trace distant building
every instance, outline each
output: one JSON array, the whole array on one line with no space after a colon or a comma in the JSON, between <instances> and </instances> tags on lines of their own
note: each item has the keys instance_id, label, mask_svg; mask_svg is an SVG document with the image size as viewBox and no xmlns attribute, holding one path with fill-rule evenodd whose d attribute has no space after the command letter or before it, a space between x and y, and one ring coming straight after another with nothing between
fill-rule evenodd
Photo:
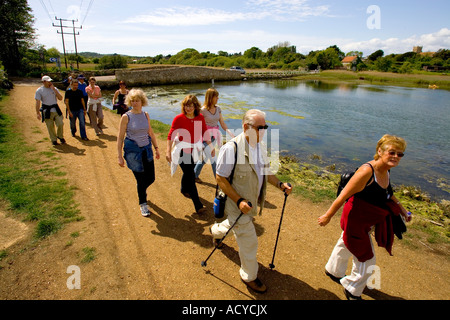
<instances>
[{"instance_id":1,"label":"distant building","mask_svg":"<svg viewBox=\"0 0 450 320\"><path fill-rule=\"evenodd\" d=\"M356 66L358 56L347 56L341 61L343 66L348 70L352 69L355 65Z\"/></svg>"},{"instance_id":2,"label":"distant building","mask_svg":"<svg viewBox=\"0 0 450 320\"><path fill-rule=\"evenodd\" d=\"M421 46L414 46L413 48L413 52L418 53L422 53L422 51L423 47Z\"/></svg>"}]
</instances>

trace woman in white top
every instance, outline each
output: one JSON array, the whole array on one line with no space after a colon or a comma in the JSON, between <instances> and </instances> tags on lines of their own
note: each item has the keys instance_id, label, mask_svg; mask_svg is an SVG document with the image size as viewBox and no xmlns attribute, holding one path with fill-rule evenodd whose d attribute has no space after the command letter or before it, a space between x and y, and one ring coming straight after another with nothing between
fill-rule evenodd
<instances>
[{"instance_id":1,"label":"woman in white top","mask_svg":"<svg viewBox=\"0 0 450 320\"><path fill-rule=\"evenodd\" d=\"M233 133L229 130L225 123L223 119L222 112L220 107L216 105L218 101L219 95L218 90L211 88L206 91L204 104L200 112L201 112L204 117L208 130L210 134L212 143L220 148L222 146L221 139L221 133L219 129L219 123L224 130L233 138L235 137ZM202 182L199 176L204 165L206 161L198 161L194 169L195 173L195 179L198 184ZM206 152L206 157L210 160L214 177L216 174L216 157L210 157L210 153Z\"/></svg>"}]
</instances>

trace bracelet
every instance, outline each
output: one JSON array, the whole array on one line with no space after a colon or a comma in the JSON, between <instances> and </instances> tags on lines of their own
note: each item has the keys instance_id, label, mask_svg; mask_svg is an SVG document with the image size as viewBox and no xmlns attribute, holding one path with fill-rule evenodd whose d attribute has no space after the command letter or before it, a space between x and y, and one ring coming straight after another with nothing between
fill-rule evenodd
<instances>
[{"instance_id":1,"label":"bracelet","mask_svg":"<svg viewBox=\"0 0 450 320\"><path fill-rule=\"evenodd\" d=\"M154 147L155 150L160 148L158 147Z\"/></svg>"},{"instance_id":2,"label":"bracelet","mask_svg":"<svg viewBox=\"0 0 450 320\"><path fill-rule=\"evenodd\" d=\"M240 204L240 203L246 199L243 198L242 198L238 199L238 201L236 202L238 209Z\"/></svg>"}]
</instances>

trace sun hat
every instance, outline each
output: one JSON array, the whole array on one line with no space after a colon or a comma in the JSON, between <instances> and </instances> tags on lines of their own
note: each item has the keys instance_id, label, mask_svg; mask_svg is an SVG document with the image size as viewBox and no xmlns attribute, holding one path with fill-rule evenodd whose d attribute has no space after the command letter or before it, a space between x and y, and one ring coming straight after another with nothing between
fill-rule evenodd
<instances>
[{"instance_id":1,"label":"sun hat","mask_svg":"<svg viewBox=\"0 0 450 320\"><path fill-rule=\"evenodd\" d=\"M42 79L42 81L53 81L53 79L52 79L48 76L43 76Z\"/></svg>"}]
</instances>

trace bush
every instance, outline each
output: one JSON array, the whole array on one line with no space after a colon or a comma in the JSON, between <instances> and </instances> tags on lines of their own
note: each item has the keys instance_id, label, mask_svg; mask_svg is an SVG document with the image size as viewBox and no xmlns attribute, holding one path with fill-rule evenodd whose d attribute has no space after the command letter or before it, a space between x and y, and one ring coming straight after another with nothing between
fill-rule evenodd
<instances>
[{"instance_id":1,"label":"bush","mask_svg":"<svg viewBox=\"0 0 450 320\"><path fill-rule=\"evenodd\" d=\"M99 69L117 69L126 68L128 63L126 58L116 54L114 55L103 56L99 61Z\"/></svg>"}]
</instances>

